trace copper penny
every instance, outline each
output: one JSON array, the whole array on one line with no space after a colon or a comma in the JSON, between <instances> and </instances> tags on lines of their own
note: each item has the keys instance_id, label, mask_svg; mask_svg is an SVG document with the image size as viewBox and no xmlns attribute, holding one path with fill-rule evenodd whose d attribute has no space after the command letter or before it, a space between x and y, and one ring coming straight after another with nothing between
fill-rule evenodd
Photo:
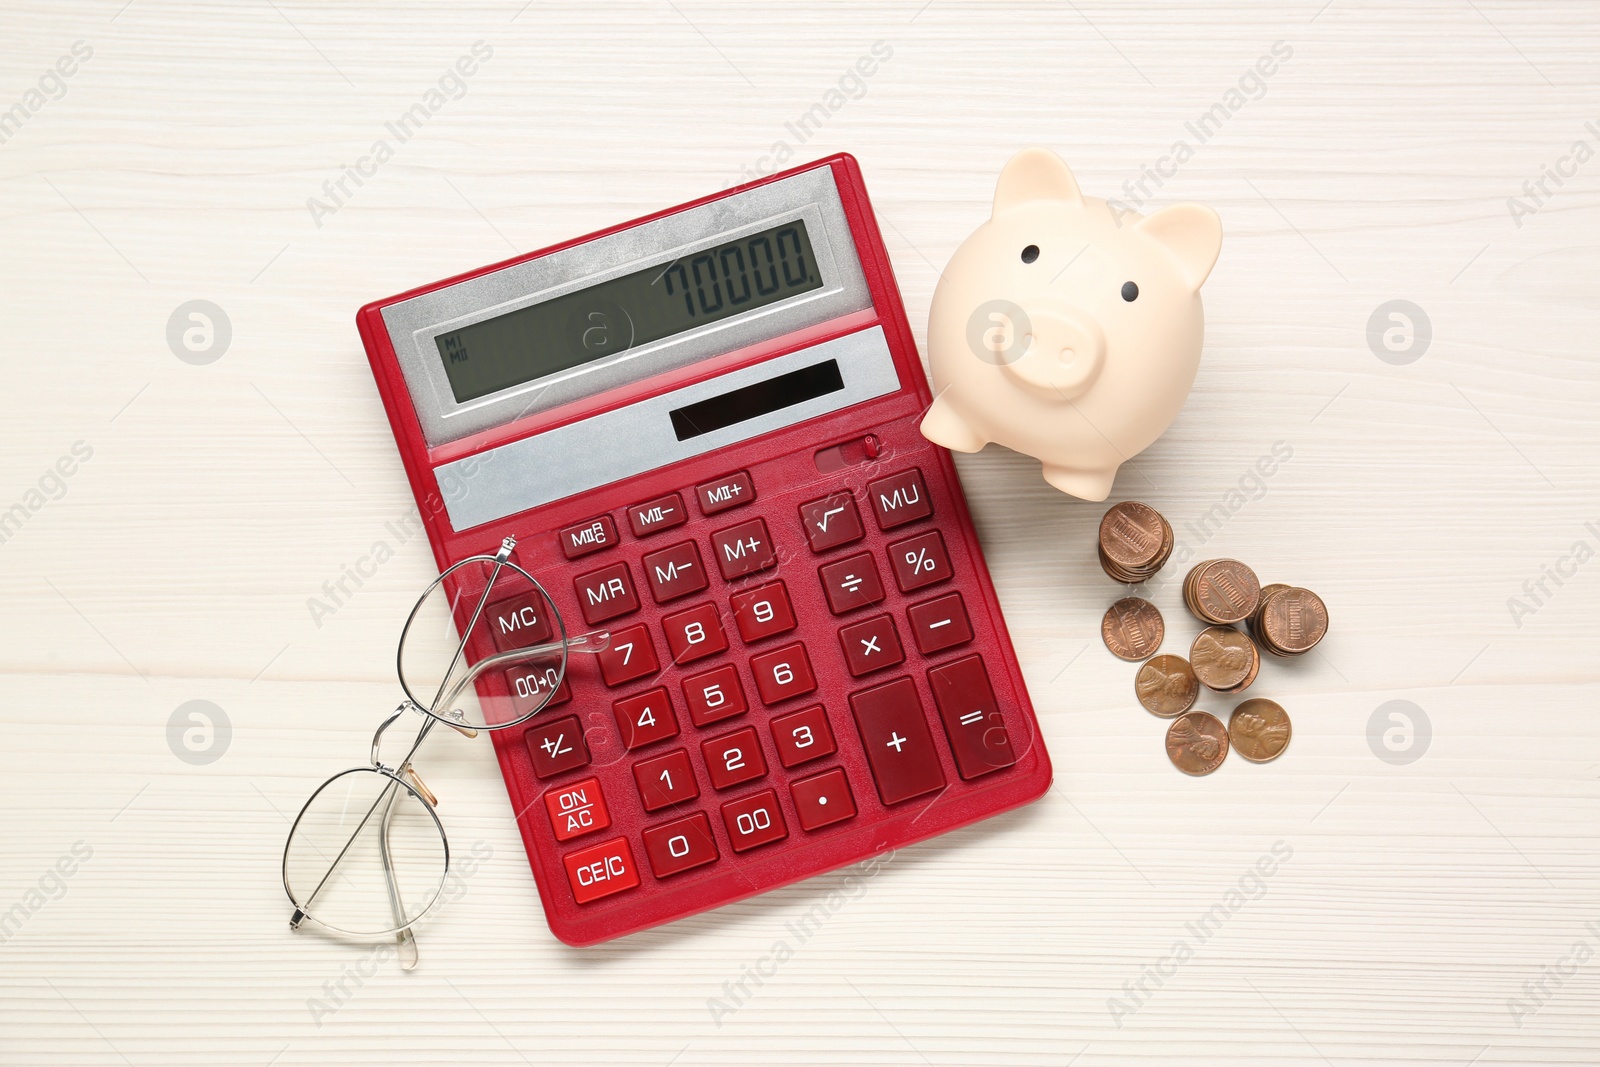
<instances>
[{"instance_id":1,"label":"copper penny","mask_svg":"<svg viewBox=\"0 0 1600 1067\"><path fill-rule=\"evenodd\" d=\"M1312 591L1301 588L1290 588L1275 592L1263 606L1258 629L1269 650L1281 655L1301 655L1313 648L1326 634L1328 623L1327 610L1322 600Z\"/></svg>"},{"instance_id":2,"label":"copper penny","mask_svg":"<svg viewBox=\"0 0 1600 1067\"><path fill-rule=\"evenodd\" d=\"M1274 701L1263 698L1252 698L1239 704L1231 714L1228 726L1228 733L1231 744L1244 758L1253 762L1267 762L1276 758L1285 750L1291 738L1292 730L1290 720L1282 706Z\"/></svg>"},{"instance_id":3,"label":"copper penny","mask_svg":"<svg viewBox=\"0 0 1600 1067\"><path fill-rule=\"evenodd\" d=\"M1236 692L1248 686L1254 679L1259 669L1260 657L1252 641L1243 633L1231 627L1212 626L1201 632L1196 638L1191 648L1190 659L1193 669L1200 682L1215 691Z\"/></svg>"},{"instance_id":4,"label":"copper penny","mask_svg":"<svg viewBox=\"0 0 1600 1067\"><path fill-rule=\"evenodd\" d=\"M1132 583L1143 581L1161 569L1172 552L1174 541L1171 527L1160 513L1139 501L1125 501L1114 506L1103 516L1099 529L1097 550L1103 569L1115 580Z\"/></svg>"},{"instance_id":5,"label":"copper penny","mask_svg":"<svg viewBox=\"0 0 1600 1067\"><path fill-rule=\"evenodd\" d=\"M1164 718L1171 718L1187 711L1194 705L1200 690L1200 684L1188 661L1175 654L1161 654L1150 659L1142 665L1136 676L1136 692L1141 705L1152 713Z\"/></svg>"},{"instance_id":6,"label":"copper penny","mask_svg":"<svg viewBox=\"0 0 1600 1067\"><path fill-rule=\"evenodd\" d=\"M1108 649L1115 655L1125 660L1136 661L1148 658L1158 650L1164 637L1164 622L1158 609L1148 601L1137 597L1128 597L1115 602L1106 612L1102 621L1102 637Z\"/></svg>"},{"instance_id":7,"label":"copper penny","mask_svg":"<svg viewBox=\"0 0 1600 1067\"><path fill-rule=\"evenodd\" d=\"M1256 610L1247 621L1247 627L1252 637L1261 645L1269 651L1277 652L1269 646L1268 640L1261 630L1261 621L1269 600L1278 593L1288 591L1291 587L1282 583L1275 583L1262 587Z\"/></svg>"},{"instance_id":8,"label":"copper penny","mask_svg":"<svg viewBox=\"0 0 1600 1067\"><path fill-rule=\"evenodd\" d=\"M1166 734L1166 748L1170 759L1177 768L1187 774L1198 776L1212 773L1224 760L1229 750L1229 736L1222 723L1213 715L1203 712L1190 712L1173 721Z\"/></svg>"},{"instance_id":9,"label":"copper penny","mask_svg":"<svg viewBox=\"0 0 1600 1067\"><path fill-rule=\"evenodd\" d=\"M1246 565L1236 560L1225 559L1212 562L1196 577L1193 590L1195 604L1200 610L1201 617L1206 621L1218 624L1232 624L1248 618L1255 610L1259 602L1260 586L1255 573Z\"/></svg>"}]
</instances>

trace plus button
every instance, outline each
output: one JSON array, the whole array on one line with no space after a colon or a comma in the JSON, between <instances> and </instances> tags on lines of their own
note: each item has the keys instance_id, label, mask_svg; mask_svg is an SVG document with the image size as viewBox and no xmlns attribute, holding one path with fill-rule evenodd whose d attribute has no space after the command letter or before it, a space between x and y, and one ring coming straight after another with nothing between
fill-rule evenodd
<instances>
[{"instance_id":1,"label":"plus button","mask_svg":"<svg viewBox=\"0 0 1600 1067\"><path fill-rule=\"evenodd\" d=\"M895 748L897 753L901 751L903 746L907 739L894 732L889 740L885 742L886 746Z\"/></svg>"}]
</instances>

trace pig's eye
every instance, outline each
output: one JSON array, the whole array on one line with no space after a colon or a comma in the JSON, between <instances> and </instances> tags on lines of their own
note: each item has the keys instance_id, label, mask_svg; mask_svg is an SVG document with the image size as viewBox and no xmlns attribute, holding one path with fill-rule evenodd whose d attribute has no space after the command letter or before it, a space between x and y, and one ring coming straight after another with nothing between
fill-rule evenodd
<instances>
[{"instance_id":1,"label":"pig's eye","mask_svg":"<svg viewBox=\"0 0 1600 1067\"><path fill-rule=\"evenodd\" d=\"M1038 246L1030 244L1023 249L1021 253L1021 261L1027 264L1030 264L1036 261L1040 252Z\"/></svg>"},{"instance_id":2,"label":"pig's eye","mask_svg":"<svg viewBox=\"0 0 1600 1067\"><path fill-rule=\"evenodd\" d=\"M1121 295L1124 300L1128 302L1132 302L1136 300L1139 294L1139 289L1135 282L1130 280L1124 283L1121 289Z\"/></svg>"}]
</instances>

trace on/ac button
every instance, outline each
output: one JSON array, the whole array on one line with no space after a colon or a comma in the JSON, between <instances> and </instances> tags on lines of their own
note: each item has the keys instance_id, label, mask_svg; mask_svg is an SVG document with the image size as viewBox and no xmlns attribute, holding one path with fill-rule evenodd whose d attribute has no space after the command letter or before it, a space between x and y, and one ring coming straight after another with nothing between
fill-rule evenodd
<instances>
[{"instance_id":1,"label":"on/ac button","mask_svg":"<svg viewBox=\"0 0 1600 1067\"><path fill-rule=\"evenodd\" d=\"M702 513L708 516L749 503L755 499L753 484L748 473L744 471L738 471L709 482L697 485L695 490Z\"/></svg>"}]
</instances>

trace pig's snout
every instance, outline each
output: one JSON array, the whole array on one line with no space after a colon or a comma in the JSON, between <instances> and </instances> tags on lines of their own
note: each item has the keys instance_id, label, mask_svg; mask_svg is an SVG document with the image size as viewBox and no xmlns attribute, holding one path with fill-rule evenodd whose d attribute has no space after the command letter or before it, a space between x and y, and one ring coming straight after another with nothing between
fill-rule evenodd
<instances>
[{"instance_id":1,"label":"pig's snout","mask_svg":"<svg viewBox=\"0 0 1600 1067\"><path fill-rule=\"evenodd\" d=\"M1027 311L1029 328L1021 358L1002 366L1002 370L1024 387L1047 398L1075 399L1086 392L1100 373L1105 359L1105 337L1096 320L1061 307L1030 307Z\"/></svg>"}]
</instances>

